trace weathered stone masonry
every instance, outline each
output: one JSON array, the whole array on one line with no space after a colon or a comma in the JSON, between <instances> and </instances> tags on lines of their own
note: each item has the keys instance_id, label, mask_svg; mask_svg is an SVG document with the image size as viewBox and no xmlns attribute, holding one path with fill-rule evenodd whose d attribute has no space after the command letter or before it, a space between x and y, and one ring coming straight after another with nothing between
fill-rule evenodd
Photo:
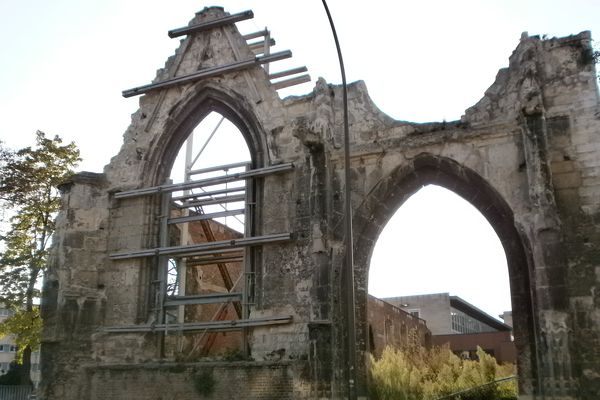
<instances>
[{"instance_id":1,"label":"weathered stone masonry","mask_svg":"<svg viewBox=\"0 0 600 400\"><path fill-rule=\"evenodd\" d=\"M44 286L43 311L45 326L42 349L43 399L201 399L193 381L207 370L215 383L211 398L286 399L343 398L345 394L346 340L345 302L341 291L343 275L343 173L341 89L319 80L311 94L280 100L262 68L256 67L148 93L140 98L140 108L133 116L121 149L101 174L80 173L63 187L63 201L49 271ZM466 111L460 122L417 124L392 120L377 109L361 81L349 86L352 205L354 212L358 360L364 360L369 338L366 326L366 294L369 259L378 234L397 208L424 184L435 183L457 192L480 210L498 233L508 258L522 399L596 399L600 397L600 104L588 31L575 36L547 40L524 35L510 58L509 67L501 70L481 101ZM213 109L232 120L247 138L255 168L293 162L294 171L256 179L255 235L291 231L294 239L286 243L264 245L253 249L253 269L256 276L250 318L287 314L294 318L291 324L251 328L248 332L251 359L239 362L222 361L186 363L157 357L157 333L107 333L103 327L147 323L150 313L150 282L154 265L152 257L115 261L108 254L157 247L159 200L151 196L117 200L113 195L120 191L164 184L178 149L195 125ZM186 36L177 52L157 74L156 81L252 57L247 45L233 24ZM200 12L190 24L213 19L225 14L217 7ZM361 361L358 386L363 394L367 384L366 368Z\"/></svg>"}]
</instances>

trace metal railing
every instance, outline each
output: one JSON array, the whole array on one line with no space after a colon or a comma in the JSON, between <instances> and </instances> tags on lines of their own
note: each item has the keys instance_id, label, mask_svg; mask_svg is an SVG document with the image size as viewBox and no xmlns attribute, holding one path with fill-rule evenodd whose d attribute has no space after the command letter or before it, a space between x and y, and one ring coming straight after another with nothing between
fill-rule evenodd
<instances>
[{"instance_id":1,"label":"metal railing","mask_svg":"<svg viewBox=\"0 0 600 400\"><path fill-rule=\"evenodd\" d=\"M21 386L17 385L0 385L0 400L28 400L32 398L33 387L25 385Z\"/></svg>"},{"instance_id":2,"label":"metal railing","mask_svg":"<svg viewBox=\"0 0 600 400\"><path fill-rule=\"evenodd\" d=\"M436 400L446 400L461 399L457 396L459 396L475 391L479 390L483 388L503 382L517 379L519 378L515 375L503 378L481 385L467 389L462 390L442 397L437 398Z\"/></svg>"}]
</instances>

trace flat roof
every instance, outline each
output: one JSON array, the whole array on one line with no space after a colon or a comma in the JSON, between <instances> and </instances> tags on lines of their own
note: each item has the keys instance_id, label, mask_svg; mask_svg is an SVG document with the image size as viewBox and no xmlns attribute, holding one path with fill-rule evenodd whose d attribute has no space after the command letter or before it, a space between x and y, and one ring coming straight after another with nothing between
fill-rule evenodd
<instances>
[{"instance_id":1,"label":"flat roof","mask_svg":"<svg viewBox=\"0 0 600 400\"><path fill-rule=\"evenodd\" d=\"M450 296L450 306L482 322L499 331L511 331L512 329L510 326L500 321L493 317L466 301L457 296Z\"/></svg>"}]
</instances>

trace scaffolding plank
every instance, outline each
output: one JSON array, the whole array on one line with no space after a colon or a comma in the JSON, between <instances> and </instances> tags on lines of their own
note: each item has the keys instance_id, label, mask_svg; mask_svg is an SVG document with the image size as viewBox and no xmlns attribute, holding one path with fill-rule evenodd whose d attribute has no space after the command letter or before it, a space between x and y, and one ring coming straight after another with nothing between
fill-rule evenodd
<instances>
[{"instance_id":1,"label":"scaffolding plank","mask_svg":"<svg viewBox=\"0 0 600 400\"><path fill-rule=\"evenodd\" d=\"M182 36L215 28L245 20L251 19L255 16L251 10L247 10L239 13L219 18L213 20L190 26L183 27L167 31L170 38L174 38Z\"/></svg>"},{"instance_id":2,"label":"scaffolding plank","mask_svg":"<svg viewBox=\"0 0 600 400\"><path fill-rule=\"evenodd\" d=\"M293 163L286 163L257 169L251 170L215 177L175 184L169 184L114 193L115 199L120 199L148 195L165 192L171 192L220 184L268 175L270 174L289 171L294 168Z\"/></svg>"},{"instance_id":3,"label":"scaffolding plank","mask_svg":"<svg viewBox=\"0 0 600 400\"><path fill-rule=\"evenodd\" d=\"M163 305L167 306L173 306L193 304L209 304L224 303L232 301L238 301L238 302L242 300L242 292L233 292L231 293L224 293L201 295L195 295L179 296L168 298Z\"/></svg>"},{"instance_id":4,"label":"scaffolding plank","mask_svg":"<svg viewBox=\"0 0 600 400\"><path fill-rule=\"evenodd\" d=\"M268 55L258 56L251 59L235 62L222 66L218 66L202 69L196 72L164 80L164 81L149 84L122 91L122 97L129 97L144 94L150 91L174 86L198 80L221 75L225 73L247 69L259 65L292 57L291 51L287 50Z\"/></svg>"},{"instance_id":5,"label":"scaffolding plank","mask_svg":"<svg viewBox=\"0 0 600 400\"><path fill-rule=\"evenodd\" d=\"M180 246L163 247L110 254L109 258L113 260L119 260L135 258L167 255L168 256L182 256L194 254L195 255L204 255L203 250L218 250L232 248L241 248L263 244L283 242L291 240L291 233L280 233L267 235L227 240Z\"/></svg>"},{"instance_id":6,"label":"scaffolding plank","mask_svg":"<svg viewBox=\"0 0 600 400\"><path fill-rule=\"evenodd\" d=\"M106 327L103 331L109 333L149 332L184 331L182 332L199 331L226 331L239 330L250 327L286 324L293 322L293 318L290 314L286 316L278 316L258 318L221 321L214 321L191 323L163 324L149 325L130 325Z\"/></svg>"}]
</instances>

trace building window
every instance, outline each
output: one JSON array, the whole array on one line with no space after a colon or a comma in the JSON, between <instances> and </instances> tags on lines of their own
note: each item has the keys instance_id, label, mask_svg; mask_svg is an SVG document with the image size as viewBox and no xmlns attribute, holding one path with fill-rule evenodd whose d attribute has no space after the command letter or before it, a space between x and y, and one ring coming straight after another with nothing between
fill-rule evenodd
<instances>
[{"instance_id":1,"label":"building window","mask_svg":"<svg viewBox=\"0 0 600 400\"><path fill-rule=\"evenodd\" d=\"M451 312L452 330L456 333L464 334L477 333L484 332L484 325L479 321L459 311L455 310Z\"/></svg>"},{"instance_id":2,"label":"building window","mask_svg":"<svg viewBox=\"0 0 600 400\"><path fill-rule=\"evenodd\" d=\"M420 309L411 309L407 311L410 312L408 313L417 318L420 318Z\"/></svg>"}]
</instances>

